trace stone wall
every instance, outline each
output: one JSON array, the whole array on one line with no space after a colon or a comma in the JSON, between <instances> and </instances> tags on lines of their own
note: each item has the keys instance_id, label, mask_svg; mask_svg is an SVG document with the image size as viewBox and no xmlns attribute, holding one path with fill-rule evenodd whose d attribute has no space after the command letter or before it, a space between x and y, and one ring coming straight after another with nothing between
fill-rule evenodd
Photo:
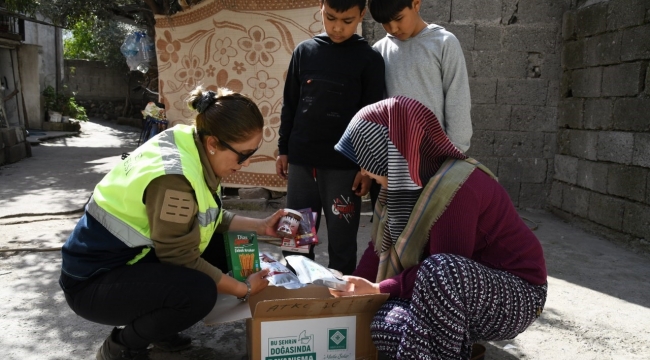
<instances>
[{"instance_id":1,"label":"stone wall","mask_svg":"<svg viewBox=\"0 0 650 360\"><path fill-rule=\"evenodd\" d=\"M555 158L555 170L550 203L555 212L581 221L595 228L599 232L625 241L630 244L650 248L650 158L650 73L647 68L650 58L650 2L646 0L614 0L610 1L581 1L564 14L562 35L563 43L561 99L559 109L558 152Z\"/></svg>"},{"instance_id":2,"label":"stone wall","mask_svg":"<svg viewBox=\"0 0 650 360\"><path fill-rule=\"evenodd\" d=\"M79 104L85 107L88 115L95 117L102 117L106 119L115 119L122 116L141 117L140 110L144 109L146 101L150 101L148 97L143 96L143 90L133 90L140 85L143 77L141 73L109 68L99 61L75 60L65 60L64 65L66 91L70 94L74 93L75 99ZM128 93L130 96L128 105L126 99ZM123 110L127 106L126 114Z\"/></svg>"},{"instance_id":3,"label":"stone wall","mask_svg":"<svg viewBox=\"0 0 650 360\"><path fill-rule=\"evenodd\" d=\"M483 162L497 175L516 206L524 208L545 208L552 181L556 146L559 89L562 70L560 65L562 40L561 35L562 14L571 7L571 0L530 0L526 1L508 0L499 1L483 0L424 0L420 12L425 21L443 26L457 36L463 48L469 74L472 100L472 118L474 134L468 154ZM383 28L368 16L363 23L364 36L374 43L385 35Z\"/></svg>"}]
</instances>

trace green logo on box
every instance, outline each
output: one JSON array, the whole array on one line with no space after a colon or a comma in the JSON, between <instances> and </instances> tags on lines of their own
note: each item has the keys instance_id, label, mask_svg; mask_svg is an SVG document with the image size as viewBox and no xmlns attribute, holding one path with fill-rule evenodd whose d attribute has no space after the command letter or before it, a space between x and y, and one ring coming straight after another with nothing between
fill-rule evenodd
<instances>
[{"instance_id":1,"label":"green logo on box","mask_svg":"<svg viewBox=\"0 0 650 360\"><path fill-rule=\"evenodd\" d=\"M328 342L328 350L347 350L347 328L343 328L341 329L328 329L328 333L329 337Z\"/></svg>"}]
</instances>

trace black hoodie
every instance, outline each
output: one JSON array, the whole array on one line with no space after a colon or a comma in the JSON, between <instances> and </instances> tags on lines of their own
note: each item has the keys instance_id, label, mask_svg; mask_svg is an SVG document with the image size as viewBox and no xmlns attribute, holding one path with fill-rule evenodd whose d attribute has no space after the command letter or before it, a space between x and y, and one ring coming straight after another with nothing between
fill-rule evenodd
<instances>
[{"instance_id":1,"label":"black hoodie","mask_svg":"<svg viewBox=\"0 0 650 360\"><path fill-rule=\"evenodd\" d=\"M384 61L380 54L369 45L366 40L356 34L342 43L333 43L325 33L300 43L293 52L286 79L279 135L279 154L287 155L290 164L321 168L353 169L359 167L333 148L343 134L352 117L363 107L383 99L385 90Z\"/></svg>"}]
</instances>

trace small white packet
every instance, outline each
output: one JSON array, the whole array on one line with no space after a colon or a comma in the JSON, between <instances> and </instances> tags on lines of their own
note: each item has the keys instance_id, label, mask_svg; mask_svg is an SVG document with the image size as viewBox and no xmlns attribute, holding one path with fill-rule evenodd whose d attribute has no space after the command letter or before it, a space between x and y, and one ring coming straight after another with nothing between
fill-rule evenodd
<instances>
[{"instance_id":1,"label":"small white packet","mask_svg":"<svg viewBox=\"0 0 650 360\"><path fill-rule=\"evenodd\" d=\"M287 289L297 289L305 286L294 273L281 263L275 260L271 255L264 253L259 253L260 265L261 269L270 269L267 278L269 281L269 285L285 287Z\"/></svg>"},{"instance_id":2,"label":"small white packet","mask_svg":"<svg viewBox=\"0 0 650 360\"><path fill-rule=\"evenodd\" d=\"M341 278L337 277L334 273L327 268L304 256L298 255L291 255L285 257L289 265L294 269L299 280L303 283L310 283L325 286L332 289L344 291L347 290L347 282Z\"/></svg>"}]
</instances>

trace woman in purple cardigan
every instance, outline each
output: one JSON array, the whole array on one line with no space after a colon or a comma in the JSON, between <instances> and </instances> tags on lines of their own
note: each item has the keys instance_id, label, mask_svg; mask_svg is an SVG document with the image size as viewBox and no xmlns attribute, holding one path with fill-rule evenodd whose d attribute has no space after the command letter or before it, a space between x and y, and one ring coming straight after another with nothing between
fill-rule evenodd
<instances>
[{"instance_id":1,"label":"woman in purple cardigan","mask_svg":"<svg viewBox=\"0 0 650 360\"><path fill-rule=\"evenodd\" d=\"M371 327L374 342L379 351L391 358L404 359L469 359L473 342L481 340L501 340L513 338L526 329L542 312L547 295L546 270L541 244L519 216L506 192L487 168L456 149L446 136L434 114L419 102L403 97L394 97L362 108L351 122L336 149L357 163L365 173L383 185L374 214L372 239L353 276L347 278L352 285L350 290L334 295L389 293L390 298L376 315Z\"/></svg>"}]
</instances>

